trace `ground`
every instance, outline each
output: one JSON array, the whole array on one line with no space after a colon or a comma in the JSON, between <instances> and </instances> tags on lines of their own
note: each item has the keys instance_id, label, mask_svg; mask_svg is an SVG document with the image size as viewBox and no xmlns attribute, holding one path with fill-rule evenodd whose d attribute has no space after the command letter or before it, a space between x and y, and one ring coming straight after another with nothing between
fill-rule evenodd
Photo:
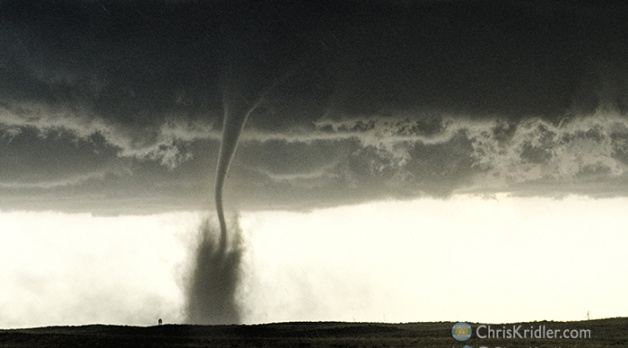
<instances>
[{"instance_id":1,"label":"ground","mask_svg":"<svg viewBox=\"0 0 628 348\"><path fill-rule=\"evenodd\" d=\"M93 325L4 330L0 330L0 347L292 347L307 347L311 348L336 347L462 347L466 345L476 348L515 347L539 348L548 347L575 348L582 347L592 348L601 347L628 347L628 317L596 320L571 322L545 322L521 323L523 327L544 325L553 329L591 329L592 338L579 340L573 339L554 340L546 339L528 340L500 339L479 339L475 336L465 342L457 342L451 335L452 322L389 324L371 323L313 322L252 325L201 326L193 325L168 325L144 327ZM502 324L492 324L493 327L502 327Z\"/></svg>"}]
</instances>

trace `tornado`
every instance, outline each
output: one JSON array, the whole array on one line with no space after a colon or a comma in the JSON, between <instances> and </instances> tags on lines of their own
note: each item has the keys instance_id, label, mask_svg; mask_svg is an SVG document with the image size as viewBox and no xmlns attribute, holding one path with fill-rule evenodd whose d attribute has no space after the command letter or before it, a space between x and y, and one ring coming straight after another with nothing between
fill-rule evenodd
<instances>
[{"instance_id":1,"label":"tornado","mask_svg":"<svg viewBox=\"0 0 628 348\"><path fill-rule=\"evenodd\" d=\"M191 272L188 279L186 299L187 322L193 324L237 324L242 322L241 314L242 310L238 296L238 289L242 276L242 259L244 251L242 233L238 221L237 214L227 225L223 204L223 191L229 168L236 150L240 134L250 113L255 109L256 105L251 105L240 93L234 98L232 93L223 95L224 113L223 129L216 172L215 191L215 200L218 223L218 227L213 219L208 217L203 221L198 230L197 244Z\"/></svg>"}]
</instances>

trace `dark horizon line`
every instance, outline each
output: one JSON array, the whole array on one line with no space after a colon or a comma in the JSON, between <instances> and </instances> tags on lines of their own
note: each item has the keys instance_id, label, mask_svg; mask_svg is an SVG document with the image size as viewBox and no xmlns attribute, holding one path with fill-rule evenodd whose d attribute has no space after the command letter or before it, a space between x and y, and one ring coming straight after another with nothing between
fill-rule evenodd
<instances>
[{"instance_id":1,"label":"dark horizon line","mask_svg":"<svg viewBox=\"0 0 628 348\"><path fill-rule=\"evenodd\" d=\"M11 328L0 328L0 332L19 331L35 331L59 329L74 329L107 328L142 329L160 327L186 327L209 328L255 327L289 325L305 325L309 324L320 325L342 325L346 324L353 325L404 325L427 324L453 324L461 320L439 321L396 322L358 321L305 321L268 322L249 324L199 324L177 323L167 323L143 326L136 325L114 324L107 324L55 325L35 327ZM614 316L591 319L571 320L557 320L541 319L533 321L492 322L484 322L468 321L469 324L482 324L499 325L553 323L561 324L574 323L607 321L618 320L626 320L628 324L628 316Z\"/></svg>"}]
</instances>

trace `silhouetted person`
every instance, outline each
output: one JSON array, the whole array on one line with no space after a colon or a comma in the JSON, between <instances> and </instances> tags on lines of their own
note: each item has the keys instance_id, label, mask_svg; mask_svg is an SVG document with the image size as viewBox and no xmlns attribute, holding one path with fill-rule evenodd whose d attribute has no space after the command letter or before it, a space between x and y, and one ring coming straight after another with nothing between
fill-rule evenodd
<instances>
[{"instance_id":1,"label":"silhouetted person","mask_svg":"<svg viewBox=\"0 0 628 348\"><path fill-rule=\"evenodd\" d=\"M161 326L162 324L162 320L160 317L158 320L158 325Z\"/></svg>"}]
</instances>

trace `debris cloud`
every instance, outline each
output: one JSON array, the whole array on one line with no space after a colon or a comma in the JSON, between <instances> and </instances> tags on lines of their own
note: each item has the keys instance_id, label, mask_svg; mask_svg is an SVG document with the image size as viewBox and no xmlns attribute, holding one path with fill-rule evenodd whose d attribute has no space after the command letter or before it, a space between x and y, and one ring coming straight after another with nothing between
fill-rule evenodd
<instances>
[{"instance_id":1,"label":"debris cloud","mask_svg":"<svg viewBox=\"0 0 628 348\"><path fill-rule=\"evenodd\" d=\"M231 237L228 244L220 235L215 222L208 218L202 222L198 231L198 242L195 257L187 289L187 302L186 306L187 314L187 322L193 324L232 324L241 323L241 309L238 299L238 288L241 278L241 266L244 248L241 229L238 222L238 217L235 217L230 225Z\"/></svg>"}]
</instances>

